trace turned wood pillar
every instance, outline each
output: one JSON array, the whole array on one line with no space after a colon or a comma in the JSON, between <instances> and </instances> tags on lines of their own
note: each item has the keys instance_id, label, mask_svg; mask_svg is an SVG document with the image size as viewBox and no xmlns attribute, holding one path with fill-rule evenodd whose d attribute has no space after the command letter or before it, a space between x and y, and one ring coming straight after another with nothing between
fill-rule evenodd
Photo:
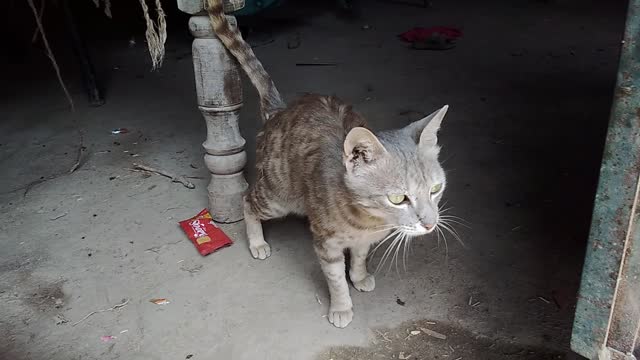
<instances>
[{"instance_id":1,"label":"turned wood pillar","mask_svg":"<svg viewBox=\"0 0 640 360\"><path fill-rule=\"evenodd\" d=\"M205 151L204 162L211 174L211 180L208 186L209 209L215 221L225 223L235 222L243 219L243 196L247 190L248 185L244 177L243 170L246 163L245 140L239 132L239 114L242 103L242 87L239 67L236 61L217 38L210 24L208 16L204 10L202 0L177 0L179 9L192 15L189 21L189 29L194 38L192 50L198 107L206 121L207 135L203 145ZM244 0L225 0L225 12L234 11L244 7ZM229 16L230 23L236 25L235 18Z\"/></svg>"}]
</instances>

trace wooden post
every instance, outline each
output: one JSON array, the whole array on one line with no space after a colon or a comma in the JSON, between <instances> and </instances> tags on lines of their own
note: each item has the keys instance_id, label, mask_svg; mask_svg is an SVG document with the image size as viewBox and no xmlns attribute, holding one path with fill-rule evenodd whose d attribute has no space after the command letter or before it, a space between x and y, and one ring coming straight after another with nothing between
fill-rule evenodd
<instances>
[{"instance_id":1,"label":"wooden post","mask_svg":"<svg viewBox=\"0 0 640 360\"><path fill-rule=\"evenodd\" d=\"M208 187L209 209L215 221L225 223L237 222L243 219L243 196L247 190L248 185L244 177L243 170L246 163L245 140L239 132L239 114L242 103L242 87L239 69L236 60L230 55L214 33L204 8L202 0L177 0L179 10L193 15L189 21L190 32L195 37L192 48L198 107L206 121L207 137L203 144L205 150L204 163L211 173L211 181ZM225 11L232 11L244 7L244 0L225 0ZM235 25L235 18L229 17L230 22Z\"/></svg>"}]
</instances>

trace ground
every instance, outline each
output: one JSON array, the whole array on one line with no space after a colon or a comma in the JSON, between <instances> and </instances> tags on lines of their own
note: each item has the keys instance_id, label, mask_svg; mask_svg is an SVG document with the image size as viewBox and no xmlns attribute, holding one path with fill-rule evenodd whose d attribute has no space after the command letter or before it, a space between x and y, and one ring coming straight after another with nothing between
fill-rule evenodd
<instances>
[{"instance_id":1,"label":"ground","mask_svg":"<svg viewBox=\"0 0 640 360\"><path fill-rule=\"evenodd\" d=\"M368 118L374 130L402 126L443 105L451 105L440 136L444 166L448 172L447 205L470 226L458 228L465 246L450 237L447 243L430 238L414 241L407 265L380 270L373 293L353 293L355 319L347 329L336 329L327 322L328 293L303 219L286 219L266 224L266 236L274 252L266 262L250 258L242 222L223 227L235 244L206 257L201 257L176 224L206 208L208 175L203 163L204 123L196 107L189 38L179 31L170 34L164 67L152 73L140 32L91 47L106 95L104 107L88 107L71 58L60 60L77 107L70 113L45 56L35 49L25 64L8 63L2 70L10 80L1 86L0 177L0 353L3 359L399 359L553 359L568 356L572 319L624 22L624 2L568 1L544 2L524 1L434 1L427 9L390 1L366 2L360 19L347 20L328 10L276 26L258 26L251 34L256 51L287 100L306 92L334 94L350 102ZM465 34L456 48L445 51L412 51L395 36L413 26L460 26ZM254 138L259 128L255 92L246 85L241 127L249 151L248 178L253 180ZM193 191L163 177L131 171L133 161L195 177ZM313 61L337 63L323 67L295 66ZM69 175L82 145L81 166ZM422 332L421 327L446 335L446 340ZM300 47L288 50L287 43L299 36ZM112 128L129 128L128 134L111 135ZM150 303L152 298L168 298L166 305Z\"/></svg>"}]
</instances>

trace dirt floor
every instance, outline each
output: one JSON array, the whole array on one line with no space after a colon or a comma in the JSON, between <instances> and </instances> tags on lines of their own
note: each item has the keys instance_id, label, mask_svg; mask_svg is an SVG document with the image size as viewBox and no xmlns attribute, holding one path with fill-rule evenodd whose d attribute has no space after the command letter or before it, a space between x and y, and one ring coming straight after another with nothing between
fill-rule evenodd
<instances>
[{"instance_id":1,"label":"dirt floor","mask_svg":"<svg viewBox=\"0 0 640 360\"><path fill-rule=\"evenodd\" d=\"M163 69L152 73L141 32L115 31L112 37L89 44L108 100L103 107L88 107L73 57L59 59L77 106L70 113L46 58L37 46L27 53L4 53L0 91L0 320L0 358L18 360L149 359L557 359L567 357L574 307L624 20L625 1L434 1L427 9L389 1L364 2L361 19L342 19L327 5L296 10L296 18L285 12L250 32L255 49L287 100L305 92L334 94L354 104L376 129L402 126L447 103L451 107L440 134L448 177L447 202L471 227L458 227L466 248L450 238L446 245L431 237L414 243L407 267L380 271L374 293L353 293L355 319L347 329L335 329L327 320L328 291L312 250L304 219L287 219L267 224L266 236L274 252L266 262L250 258L242 223L224 226L235 244L207 257L199 256L176 223L206 208L208 175L203 163L204 123L196 107L189 38L186 33L186 17L174 22ZM457 25L465 31L457 47L443 52L410 50L395 36L412 26ZM254 91L247 87L241 129L248 142L248 179L253 179L254 139L259 126ZM133 161L195 177L193 191L161 177L130 171ZM313 61L337 63L322 67L295 66ZM69 175L81 146L82 166ZM128 134L111 135L112 128L128 127ZM299 36L300 47L289 50L287 43ZM169 304L153 305L151 298L168 298ZM55 45L64 54L64 42Z\"/></svg>"}]
</instances>

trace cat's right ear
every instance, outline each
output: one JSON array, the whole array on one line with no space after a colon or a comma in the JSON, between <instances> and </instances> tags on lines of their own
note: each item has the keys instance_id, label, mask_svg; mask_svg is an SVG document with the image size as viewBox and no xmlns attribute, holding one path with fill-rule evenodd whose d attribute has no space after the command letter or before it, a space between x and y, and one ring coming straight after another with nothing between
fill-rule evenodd
<instances>
[{"instance_id":1,"label":"cat's right ear","mask_svg":"<svg viewBox=\"0 0 640 360\"><path fill-rule=\"evenodd\" d=\"M382 157L387 151L376 136L372 132L365 128L361 127L355 127L349 131L344 142L344 146L343 161L348 171L352 171L356 167L370 163Z\"/></svg>"},{"instance_id":2,"label":"cat's right ear","mask_svg":"<svg viewBox=\"0 0 640 360\"><path fill-rule=\"evenodd\" d=\"M437 134L441 123L448 110L448 105L446 105L422 119L414 122L405 127L402 131L414 140L418 144L427 148L436 145L437 141Z\"/></svg>"}]
</instances>

